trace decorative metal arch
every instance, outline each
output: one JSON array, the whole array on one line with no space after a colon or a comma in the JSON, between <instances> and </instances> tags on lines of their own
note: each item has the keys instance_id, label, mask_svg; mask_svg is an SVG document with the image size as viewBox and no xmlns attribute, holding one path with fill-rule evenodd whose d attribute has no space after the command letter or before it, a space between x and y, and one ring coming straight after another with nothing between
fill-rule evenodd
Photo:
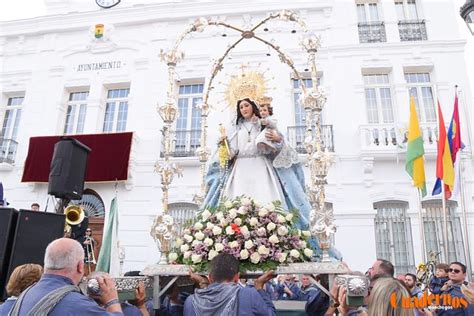
<instances>
[{"instance_id":1,"label":"decorative metal arch","mask_svg":"<svg viewBox=\"0 0 474 316\"><path fill-rule=\"evenodd\" d=\"M69 205L77 205L83 207L87 217L105 217L105 206L102 199L99 194L95 191L91 189L84 190L82 199L78 200L74 200L70 201Z\"/></svg>"},{"instance_id":2,"label":"decorative metal arch","mask_svg":"<svg viewBox=\"0 0 474 316\"><path fill-rule=\"evenodd\" d=\"M203 102L199 106L201 113L201 132L200 147L196 151L200 161L201 183L200 194L196 195L195 202L200 205L203 201L206 189L205 177L206 171L206 164L210 155L210 151L207 147L207 118L211 108L208 102L210 93L213 89L213 83L216 76L223 68L223 63L233 49L245 39L254 39L263 43L278 53L280 60L292 69L295 79L299 80L301 89L303 93L303 104L306 114L306 131L305 144L307 152L307 164L310 170L311 178L307 188L307 194L312 206L310 221L311 232L319 237L323 251L323 261L329 260L326 250L329 246L329 236L334 230L332 209L325 211L325 189L327 172L332 160L330 153L322 150L320 115L327 98L318 89L315 83L311 89L306 88L299 73L296 69L291 58L276 45L256 35L255 31L270 20L279 19L284 21L297 23L307 35L299 43L308 55L308 62L313 82L317 82L317 74L315 56L320 46L320 38L313 34L309 34L304 21L294 12L287 10L271 13L267 17L249 29L242 29L221 21L215 21L201 17L187 27L183 33L179 36L171 50L165 52L161 49L160 58L168 65L168 83L167 98L163 105L158 106L158 112L164 122L164 161L155 164L155 171L161 175L163 214L156 217L152 227L151 235L160 245L160 250L166 252L169 248L169 237L170 231L164 229L163 224L164 219L163 215L168 213L168 190L175 174L181 176L181 168L170 160L171 139L170 131L179 111L174 98L176 66L184 57L184 52L179 51L179 46L188 35L194 32L201 32L209 26L220 26L240 32L241 37L227 48L223 55L215 61L204 95ZM316 134L312 133L313 126L316 126Z\"/></svg>"}]
</instances>

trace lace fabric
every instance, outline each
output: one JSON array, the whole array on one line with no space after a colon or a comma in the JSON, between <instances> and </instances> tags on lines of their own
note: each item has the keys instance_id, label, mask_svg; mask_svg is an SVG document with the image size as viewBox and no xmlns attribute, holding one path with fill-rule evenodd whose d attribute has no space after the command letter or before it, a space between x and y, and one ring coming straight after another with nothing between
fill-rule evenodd
<instances>
[{"instance_id":1,"label":"lace fabric","mask_svg":"<svg viewBox=\"0 0 474 316\"><path fill-rule=\"evenodd\" d=\"M298 154L294 149L285 143L282 148L280 152L275 158L273 161L273 166L276 168L289 168L293 165L299 163L299 159Z\"/></svg>"}]
</instances>

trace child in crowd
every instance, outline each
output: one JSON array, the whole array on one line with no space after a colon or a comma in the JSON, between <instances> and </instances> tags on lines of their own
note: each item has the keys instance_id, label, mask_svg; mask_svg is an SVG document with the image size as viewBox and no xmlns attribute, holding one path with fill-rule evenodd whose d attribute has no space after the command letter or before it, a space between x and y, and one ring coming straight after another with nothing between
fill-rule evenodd
<instances>
[{"instance_id":1,"label":"child in crowd","mask_svg":"<svg viewBox=\"0 0 474 316\"><path fill-rule=\"evenodd\" d=\"M435 294L441 294L441 289L445 283L449 280L448 275L449 269L449 265L447 264L441 263L436 265L435 276L434 275L430 281L429 285L430 293Z\"/></svg>"},{"instance_id":2,"label":"child in crowd","mask_svg":"<svg viewBox=\"0 0 474 316\"><path fill-rule=\"evenodd\" d=\"M265 134L269 131L277 130L276 126L277 122L272 117L273 113L273 109L271 105L272 98L268 97L264 97L260 102L260 105L259 109L261 117L262 117L260 121L262 128L262 130L256 139L257 147L260 152L264 154L273 154L276 152L276 148L275 144L271 141L267 140Z\"/></svg>"}]
</instances>

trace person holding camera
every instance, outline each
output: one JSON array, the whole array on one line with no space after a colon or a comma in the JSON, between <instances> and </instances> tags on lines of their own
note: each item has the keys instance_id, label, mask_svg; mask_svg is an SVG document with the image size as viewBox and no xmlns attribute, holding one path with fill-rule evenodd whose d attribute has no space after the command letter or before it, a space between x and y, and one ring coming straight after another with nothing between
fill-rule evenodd
<instances>
[{"instance_id":1,"label":"person holding camera","mask_svg":"<svg viewBox=\"0 0 474 316\"><path fill-rule=\"evenodd\" d=\"M53 316L72 315L123 315L115 285L112 279L107 276L97 277L98 285L101 291L100 296L95 297L104 307L100 307L94 300L82 294L78 286L84 274L84 252L81 244L73 239L65 238L60 238L50 243L46 249L44 263L44 273L39 282L25 290L19 297L17 301L13 307L10 315L14 316L33 315L49 315Z\"/></svg>"}]
</instances>

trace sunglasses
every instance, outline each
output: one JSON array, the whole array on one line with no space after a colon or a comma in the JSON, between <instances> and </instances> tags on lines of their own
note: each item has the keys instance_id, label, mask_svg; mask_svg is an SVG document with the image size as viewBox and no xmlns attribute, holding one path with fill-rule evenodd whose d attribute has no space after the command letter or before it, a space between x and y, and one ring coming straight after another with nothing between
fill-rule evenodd
<instances>
[{"instance_id":1,"label":"sunglasses","mask_svg":"<svg viewBox=\"0 0 474 316\"><path fill-rule=\"evenodd\" d=\"M456 274L461 272L462 271L458 269L454 269L450 268L449 271L450 272L456 273Z\"/></svg>"},{"instance_id":2,"label":"sunglasses","mask_svg":"<svg viewBox=\"0 0 474 316\"><path fill-rule=\"evenodd\" d=\"M86 232L91 232L91 230L86 230Z\"/></svg>"}]
</instances>

